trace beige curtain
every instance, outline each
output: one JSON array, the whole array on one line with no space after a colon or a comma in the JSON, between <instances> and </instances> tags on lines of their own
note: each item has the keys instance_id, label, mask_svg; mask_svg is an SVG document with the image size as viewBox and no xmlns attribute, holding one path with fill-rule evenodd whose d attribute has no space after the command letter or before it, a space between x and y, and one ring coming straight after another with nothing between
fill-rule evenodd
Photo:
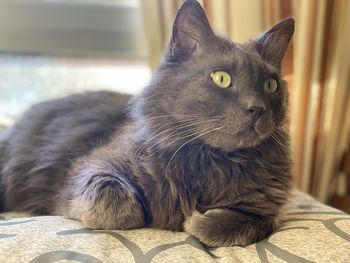
<instances>
[{"instance_id":1,"label":"beige curtain","mask_svg":"<svg viewBox=\"0 0 350 263\"><path fill-rule=\"evenodd\" d=\"M291 105L291 130L293 156L297 185L303 190L311 193L322 201L328 201L335 188L336 177L341 158L347 147L349 139L350 119L350 110L349 106L350 98L349 86L350 56L347 50L350 45L350 1L346 0L333 1L321 0L300 1L296 0L293 3L297 23L295 39L295 51L294 55L295 68L293 94Z\"/></svg>"},{"instance_id":2,"label":"beige curtain","mask_svg":"<svg viewBox=\"0 0 350 263\"><path fill-rule=\"evenodd\" d=\"M350 124L350 51L348 50L350 46L350 1L346 0L340 0L338 1L330 1L332 10L330 22L329 34L326 40L326 58L323 85L323 94L320 106L320 125L318 143L315 148L316 152L314 167L314 179L311 192L321 200L327 200L329 197L329 189L333 189L335 186L337 172L340 165L341 159L349 144Z\"/></svg>"},{"instance_id":3,"label":"beige curtain","mask_svg":"<svg viewBox=\"0 0 350 263\"><path fill-rule=\"evenodd\" d=\"M230 37L238 42L244 41L257 36L262 31L276 22L281 19L281 12L278 10L280 6L278 1L270 0L263 1L259 0L203 0L199 1L206 11L211 24L215 31ZM149 65L154 69L158 64L164 48L170 39L172 26L176 13L178 9L184 1L182 0L141 0L146 34L148 40L149 54ZM268 16L264 16L264 9L267 9Z\"/></svg>"},{"instance_id":4,"label":"beige curtain","mask_svg":"<svg viewBox=\"0 0 350 263\"><path fill-rule=\"evenodd\" d=\"M327 201L335 188L337 171L341 157L349 143L350 119L350 70L349 66L350 59L348 49L350 45L350 0L311 0L305 1L291 0L203 0L200 2L206 11L210 22L215 31L223 34L238 42L244 41L257 36L262 31L270 27L284 17L294 16L296 20L296 33L292 44L286 55L283 70L285 77L289 83L290 95L290 131L292 138L292 149L294 164L295 186L312 194L322 201ZM158 63L164 48L169 41L172 24L177 10L183 1L169 0L142 0L146 34L148 38L149 52L149 64L154 69Z\"/></svg>"}]
</instances>

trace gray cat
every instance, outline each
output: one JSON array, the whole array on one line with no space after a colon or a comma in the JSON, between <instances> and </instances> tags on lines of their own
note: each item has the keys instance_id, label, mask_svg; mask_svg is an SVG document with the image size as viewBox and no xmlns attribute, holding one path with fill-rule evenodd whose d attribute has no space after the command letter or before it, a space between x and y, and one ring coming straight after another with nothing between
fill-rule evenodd
<instances>
[{"instance_id":1,"label":"gray cat","mask_svg":"<svg viewBox=\"0 0 350 263\"><path fill-rule=\"evenodd\" d=\"M174 24L170 46L150 84L138 96L132 97L110 92L96 92L71 96L34 105L12 128L2 134L0 141L0 173L3 210L29 211L38 214L57 214L79 219L88 227L99 229L130 229L146 227L188 232L209 246L245 246L264 238L278 227L281 207L285 204L291 185L291 166L289 148L289 137L283 128L286 116L287 96L287 85L281 78L281 62L294 31L294 19L284 20L255 40L239 44L215 35L212 30L201 6L195 0L187 0L178 12Z\"/></svg>"}]
</instances>

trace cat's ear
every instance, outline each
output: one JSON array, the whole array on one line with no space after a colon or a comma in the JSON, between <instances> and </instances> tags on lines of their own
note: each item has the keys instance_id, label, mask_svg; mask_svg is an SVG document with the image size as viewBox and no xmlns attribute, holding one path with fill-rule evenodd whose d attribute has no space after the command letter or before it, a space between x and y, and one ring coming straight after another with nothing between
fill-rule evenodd
<instances>
[{"instance_id":1,"label":"cat's ear","mask_svg":"<svg viewBox=\"0 0 350 263\"><path fill-rule=\"evenodd\" d=\"M194 55L200 53L203 49L206 41L214 34L210 26L207 18L203 9L199 3L195 0L187 0L181 7L176 16L172 31L172 36L171 40L170 47L171 56L177 61L182 62L187 60Z\"/></svg>"},{"instance_id":2,"label":"cat's ear","mask_svg":"<svg viewBox=\"0 0 350 263\"><path fill-rule=\"evenodd\" d=\"M282 60L286 51L290 41L293 35L295 26L295 22L293 18L289 18L280 22L274 26L268 31L258 38L255 42L255 46L260 54L262 58L274 66L281 68Z\"/></svg>"}]
</instances>

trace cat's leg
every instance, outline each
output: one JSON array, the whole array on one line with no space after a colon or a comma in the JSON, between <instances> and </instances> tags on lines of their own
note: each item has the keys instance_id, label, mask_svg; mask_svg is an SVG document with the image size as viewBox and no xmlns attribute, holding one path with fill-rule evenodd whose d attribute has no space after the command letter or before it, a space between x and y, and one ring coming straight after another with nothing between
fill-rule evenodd
<instances>
[{"instance_id":1,"label":"cat's leg","mask_svg":"<svg viewBox=\"0 0 350 263\"><path fill-rule=\"evenodd\" d=\"M66 215L81 220L85 226L95 229L130 229L144 227L146 223L145 220L145 208L142 198L135 187L128 178L119 174L115 168L111 168L109 164L105 166L98 164L91 164L78 168L79 172L73 179L74 182L70 188L69 206L65 209Z\"/></svg>"},{"instance_id":2,"label":"cat's leg","mask_svg":"<svg viewBox=\"0 0 350 263\"><path fill-rule=\"evenodd\" d=\"M207 211L203 214L196 211L190 216L186 220L184 225L185 231L194 236L207 245L216 247L219 246L245 246L258 241L267 237L271 232L277 228L277 219L273 217L268 217L244 212L239 210L221 209L213 209Z\"/></svg>"}]
</instances>

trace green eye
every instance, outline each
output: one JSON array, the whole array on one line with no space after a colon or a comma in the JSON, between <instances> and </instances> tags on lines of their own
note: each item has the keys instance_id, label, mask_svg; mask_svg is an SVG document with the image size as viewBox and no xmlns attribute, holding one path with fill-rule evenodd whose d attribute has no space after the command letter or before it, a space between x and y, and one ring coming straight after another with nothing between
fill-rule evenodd
<instances>
[{"instance_id":1,"label":"green eye","mask_svg":"<svg viewBox=\"0 0 350 263\"><path fill-rule=\"evenodd\" d=\"M222 88L228 88L231 84L231 77L227 72L223 71L216 71L211 73L210 76L215 85Z\"/></svg>"},{"instance_id":2,"label":"green eye","mask_svg":"<svg viewBox=\"0 0 350 263\"><path fill-rule=\"evenodd\" d=\"M264 82L264 92L269 94L273 93L277 90L278 86L278 84L276 80L272 78L269 79Z\"/></svg>"}]
</instances>

